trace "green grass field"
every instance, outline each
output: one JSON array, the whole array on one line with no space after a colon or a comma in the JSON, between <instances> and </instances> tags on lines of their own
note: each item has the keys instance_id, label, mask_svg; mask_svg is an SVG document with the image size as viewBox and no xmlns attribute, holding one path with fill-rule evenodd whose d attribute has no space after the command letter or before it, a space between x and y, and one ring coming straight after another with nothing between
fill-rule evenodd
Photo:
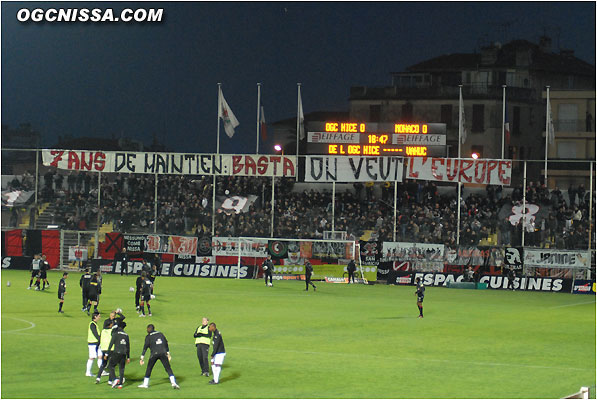
<instances>
[{"instance_id":1,"label":"green grass field","mask_svg":"<svg viewBox=\"0 0 597 400\"><path fill-rule=\"evenodd\" d=\"M44 293L26 289L30 278L26 271L4 270L2 274L1 394L3 398L451 398L557 398L577 391L582 386L594 386L596 370L595 297L568 294L427 288L424 305L425 319L418 319L414 287L347 285L319 283L317 292L304 292L304 283L293 281L275 282L273 288L266 288L262 280L237 280L158 277L151 318L138 318L134 308L134 293L128 292L135 278L104 274L104 290L99 307L106 317L110 309L121 307L124 311L131 342L131 362L126 369L124 390L111 389L103 376L101 385L94 385L94 378L85 377L87 327L90 320L82 311L78 272L69 275L64 314L57 314L57 285L60 273L49 273L52 288ZM201 377L192 335L204 315L218 324L226 346L227 354L219 385L208 385L209 378ZM173 390L160 363L154 368L149 389L137 388L146 370L138 364L147 324L151 322L168 337L172 358L172 367L182 390Z\"/></svg>"}]
</instances>

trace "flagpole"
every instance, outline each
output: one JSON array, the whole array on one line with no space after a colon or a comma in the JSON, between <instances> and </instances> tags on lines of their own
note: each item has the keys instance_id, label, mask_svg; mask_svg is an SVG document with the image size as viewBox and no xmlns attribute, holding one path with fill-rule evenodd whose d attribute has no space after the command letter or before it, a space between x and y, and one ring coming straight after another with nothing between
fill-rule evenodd
<instances>
[{"instance_id":1,"label":"flagpole","mask_svg":"<svg viewBox=\"0 0 597 400\"><path fill-rule=\"evenodd\" d=\"M462 89L463 85L459 85L459 119L458 142L458 163L460 163L461 151L461 143L463 127L462 114L463 103L462 96ZM461 190L462 184L459 179L457 193L458 197L457 202L457 231L456 244L459 245L460 239L460 208Z\"/></svg>"},{"instance_id":2,"label":"flagpole","mask_svg":"<svg viewBox=\"0 0 597 400\"><path fill-rule=\"evenodd\" d=\"M217 83L218 87L218 115L217 122L218 120L217 127L217 149L216 153L219 154L220 140L220 119L221 99L221 83Z\"/></svg>"},{"instance_id":3,"label":"flagpole","mask_svg":"<svg viewBox=\"0 0 597 400\"><path fill-rule=\"evenodd\" d=\"M545 149L544 172L544 182L547 189L548 169L547 161L548 157L548 150L550 131L550 125L549 121L551 109L550 111L550 97L549 99L550 86L546 86L547 95L546 96L547 101L546 102L546 108L545 143Z\"/></svg>"},{"instance_id":4,"label":"flagpole","mask_svg":"<svg viewBox=\"0 0 597 400\"><path fill-rule=\"evenodd\" d=\"M213 175L212 182L212 227L211 232L212 230L212 236L216 235L215 234L215 210L216 188L216 178L215 171L212 170ZM221 83L218 83L218 117L217 122L218 120L217 129L217 156L219 156L220 128L220 120L221 98Z\"/></svg>"},{"instance_id":5,"label":"flagpole","mask_svg":"<svg viewBox=\"0 0 597 400\"><path fill-rule=\"evenodd\" d=\"M259 154L259 145L260 125L260 95L261 83L257 83L257 112L256 133L256 154Z\"/></svg>"},{"instance_id":6,"label":"flagpole","mask_svg":"<svg viewBox=\"0 0 597 400\"><path fill-rule=\"evenodd\" d=\"M458 158L462 157L461 156L461 150L462 130L463 130L462 123L462 110L463 104L462 93L462 89L463 85L459 85L459 119L458 140Z\"/></svg>"},{"instance_id":7,"label":"flagpole","mask_svg":"<svg viewBox=\"0 0 597 400\"><path fill-rule=\"evenodd\" d=\"M506 103L506 85L502 85L503 91L503 100L502 111L503 115L502 124L502 132L501 151L501 157L502 161L504 159L505 141L505 123Z\"/></svg>"},{"instance_id":8,"label":"flagpole","mask_svg":"<svg viewBox=\"0 0 597 400\"><path fill-rule=\"evenodd\" d=\"M298 167L299 161L299 141L300 121L300 117L299 115L301 99L301 83L297 83L297 114L296 135L296 162ZM298 182L298 170L295 176L295 177Z\"/></svg>"}]
</instances>

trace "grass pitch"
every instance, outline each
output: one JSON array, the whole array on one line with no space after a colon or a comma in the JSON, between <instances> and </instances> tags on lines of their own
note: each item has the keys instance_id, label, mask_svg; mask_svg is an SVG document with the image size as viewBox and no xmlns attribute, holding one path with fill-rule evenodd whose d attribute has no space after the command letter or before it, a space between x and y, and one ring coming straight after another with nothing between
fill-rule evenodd
<instances>
[{"instance_id":1,"label":"grass pitch","mask_svg":"<svg viewBox=\"0 0 597 400\"><path fill-rule=\"evenodd\" d=\"M582 386L595 386L595 296L549 293L463 290L427 287L424 305L425 318L419 320L414 287L376 285L372 286L317 283L318 291L304 292L304 282L278 281L270 289L260 280L235 280L157 277L151 318L138 318L134 308L133 276L104 275L104 289L99 308L106 318L110 309L121 307L124 311L131 342L131 362L126 369L124 390L111 389L103 376L101 385L94 385L94 378L85 377L87 328L90 318L82 312L78 273L69 274L64 314L58 314L57 286L61 273L48 273L52 287L43 293L27 289L30 275L25 271L2 271L1 396L7 398L556 398L575 392ZM193 335L203 316L207 316L218 325L226 346L227 354L219 385L208 385L209 378L200 376ZM180 391L173 390L160 362L154 368L149 389L138 389L146 369L138 364L148 323L153 323L169 340L174 372L181 387Z\"/></svg>"}]
</instances>

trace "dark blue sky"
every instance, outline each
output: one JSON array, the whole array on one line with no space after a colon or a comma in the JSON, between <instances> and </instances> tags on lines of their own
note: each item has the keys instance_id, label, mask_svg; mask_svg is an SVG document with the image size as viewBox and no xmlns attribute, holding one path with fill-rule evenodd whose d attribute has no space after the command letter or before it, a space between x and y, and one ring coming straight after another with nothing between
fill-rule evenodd
<instances>
[{"instance_id":1,"label":"dark blue sky","mask_svg":"<svg viewBox=\"0 0 597 400\"><path fill-rule=\"evenodd\" d=\"M535 42L545 32L553 38L554 47L558 46L573 49L579 58L595 65L595 2L413 3L274 2L270 3L200 2L102 3L12 3L2 2L1 29L2 108L0 121L13 127L22 122L30 122L42 133L44 146L55 145L58 135L89 136L126 136L150 143L154 134L175 151L214 152L217 122L217 82L222 82L224 95L240 123L232 140L221 131L221 152L253 153L255 149L256 83L262 81L262 100L268 122L296 116L296 82L302 82L302 95L305 112L347 110L350 85L384 86L390 83L389 73L438 55L459 52L472 52L488 40L504 42L520 38ZM118 12L125 8L164 8L165 20L161 23L42 23L19 23L16 18L17 10L24 8L112 8ZM506 35L500 25L512 22Z\"/></svg>"}]
</instances>

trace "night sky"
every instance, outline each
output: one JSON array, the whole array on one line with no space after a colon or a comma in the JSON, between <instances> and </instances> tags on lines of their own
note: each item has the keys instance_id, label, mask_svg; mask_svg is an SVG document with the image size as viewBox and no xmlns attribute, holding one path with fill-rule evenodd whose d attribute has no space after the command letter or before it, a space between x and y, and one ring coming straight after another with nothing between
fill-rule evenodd
<instances>
[{"instance_id":1,"label":"night sky","mask_svg":"<svg viewBox=\"0 0 597 400\"><path fill-rule=\"evenodd\" d=\"M505 42L515 39L526 39L536 43L544 32L552 37L554 47L573 49L577 57L595 65L595 2L419 3L344 3L340 2L274 3L197 2L104 3L11 3L1 2L2 123L13 127L28 121L41 133L43 146L55 145L59 135L106 137L123 135L150 144L154 135L174 151L215 153L217 120L217 83L221 82L226 100L241 123L231 140L221 131L221 153L254 153L255 147L257 81L262 83L262 101L268 123L296 116L296 83L301 81L304 113L315 111L348 111L349 87L358 85L385 86L391 83L389 73L442 54L474 51L489 41ZM125 8L164 8L165 20L160 23L22 23L16 20L17 10L24 8L113 8L116 13ZM271 141L260 149L270 153Z\"/></svg>"}]
</instances>

